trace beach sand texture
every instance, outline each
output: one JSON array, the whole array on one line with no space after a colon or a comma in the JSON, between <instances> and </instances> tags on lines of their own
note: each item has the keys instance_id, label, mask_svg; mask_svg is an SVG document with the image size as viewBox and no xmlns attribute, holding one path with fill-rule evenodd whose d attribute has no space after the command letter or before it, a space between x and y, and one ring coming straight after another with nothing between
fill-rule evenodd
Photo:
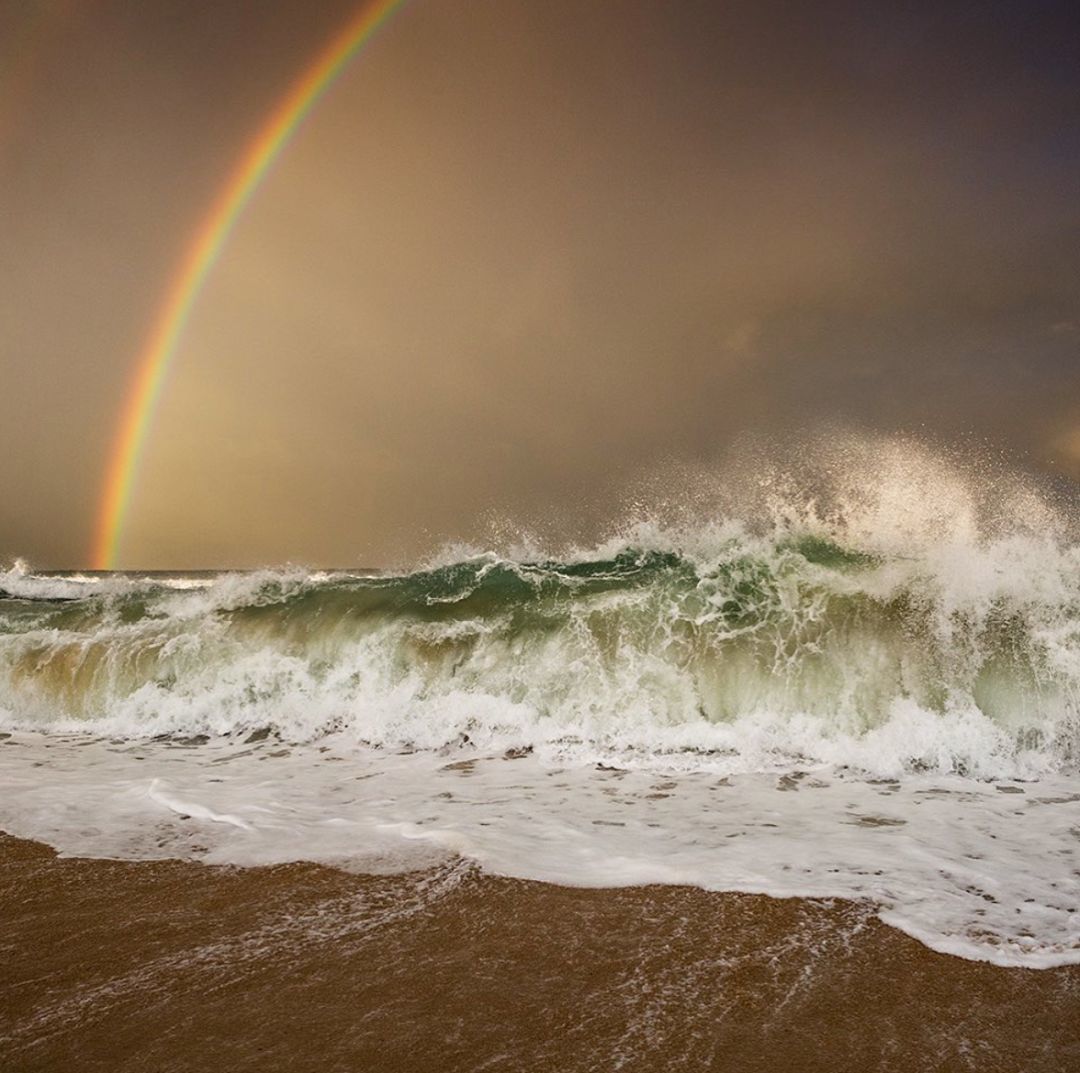
<instances>
[{"instance_id":1,"label":"beach sand texture","mask_svg":"<svg viewBox=\"0 0 1080 1073\"><path fill-rule=\"evenodd\" d=\"M0 841L3 987L0 1008L0 1067L14 1071L310 1071L528 1071L627 1070L828 1071L1066 1071L1080 1068L1080 965L1048 970L1009 969L934 953L856 904L714 893L679 886L589 890L490 877L461 861L407 876L359 876L308 864L246 869L181 862L130 862L60 858L40 844L5 837Z\"/></svg>"}]
</instances>

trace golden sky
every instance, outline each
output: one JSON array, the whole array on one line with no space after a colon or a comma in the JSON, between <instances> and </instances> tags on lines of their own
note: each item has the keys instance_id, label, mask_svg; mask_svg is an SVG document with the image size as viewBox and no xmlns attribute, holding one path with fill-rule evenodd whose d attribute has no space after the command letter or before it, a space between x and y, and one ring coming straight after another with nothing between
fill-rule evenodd
<instances>
[{"instance_id":1,"label":"golden sky","mask_svg":"<svg viewBox=\"0 0 1080 1073\"><path fill-rule=\"evenodd\" d=\"M546 527L560 536L598 534L640 476L665 464L727 465L740 438L832 426L975 439L1035 470L1080 476L1080 59L1067 5L890 5L546 0L412 0L351 65L286 150L242 219L197 305L153 429L123 545L125 566L192 567L295 561L333 565L398 563L451 541L486 541L493 526ZM348 3L0 2L0 69L22 71L0 134L0 400L0 556L21 554L40 566L85 564L108 453L134 363L179 257L244 143L297 74L356 7Z\"/></svg>"}]
</instances>

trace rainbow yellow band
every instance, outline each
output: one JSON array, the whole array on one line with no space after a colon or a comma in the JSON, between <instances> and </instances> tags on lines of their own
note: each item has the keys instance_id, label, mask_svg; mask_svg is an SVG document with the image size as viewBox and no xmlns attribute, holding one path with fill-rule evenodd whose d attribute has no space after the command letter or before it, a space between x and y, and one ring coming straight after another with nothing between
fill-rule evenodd
<instances>
[{"instance_id":1,"label":"rainbow yellow band","mask_svg":"<svg viewBox=\"0 0 1080 1073\"><path fill-rule=\"evenodd\" d=\"M96 524L91 560L95 569L116 569L120 544L147 437L162 394L163 387L192 308L233 229L260 183L311 110L366 42L407 0L377 0L364 5L342 30L336 34L278 104L241 157L197 231L174 276L146 344L137 361L134 379L128 392L107 469L104 492Z\"/></svg>"}]
</instances>

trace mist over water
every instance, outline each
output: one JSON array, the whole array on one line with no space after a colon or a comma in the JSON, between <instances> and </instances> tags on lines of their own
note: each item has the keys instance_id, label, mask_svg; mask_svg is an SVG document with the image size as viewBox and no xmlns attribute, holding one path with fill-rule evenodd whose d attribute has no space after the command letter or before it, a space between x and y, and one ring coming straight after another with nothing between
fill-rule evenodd
<instances>
[{"instance_id":1,"label":"mist over water","mask_svg":"<svg viewBox=\"0 0 1080 1073\"><path fill-rule=\"evenodd\" d=\"M398 859L407 847L468 855L496 871L567 883L690 882L713 888L872 898L887 919L939 948L1013 964L1055 964L1080 958L1077 763L1080 756L1080 548L1068 502L1055 502L1001 466L951 457L907 440L844 441L809 450L783 470L758 457L734 474L682 478L682 492L654 498L600 544L552 548L515 535L498 548L452 548L411 571L367 574L294 568L214 575L39 575L20 563L0 575L0 713L14 744L47 753L53 781L23 772L25 806L8 805L2 824L74 851L139 856L176 854L249 863L309 856L338 863ZM621 814L599 782L611 768L626 773ZM162 834L162 823L176 816L202 824L197 836ZM346 770L382 789L340 793ZM93 837L75 821L77 801L98 815ZM467 800L457 792L462 770L473 776ZM719 818L715 793L732 778Z\"/></svg>"}]
</instances>

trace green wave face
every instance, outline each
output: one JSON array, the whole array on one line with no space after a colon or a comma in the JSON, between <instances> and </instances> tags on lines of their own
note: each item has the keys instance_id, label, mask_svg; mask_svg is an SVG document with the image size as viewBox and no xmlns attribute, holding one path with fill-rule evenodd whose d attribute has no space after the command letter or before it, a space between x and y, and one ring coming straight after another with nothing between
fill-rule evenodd
<instances>
[{"instance_id":1,"label":"green wave face","mask_svg":"<svg viewBox=\"0 0 1080 1073\"><path fill-rule=\"evenodd\" d=\"M962 570L951 572L948 556L876 554L815 534L762 538L740 533L718 543L707 556L636 546L560 561L516 562L490 555L403 575L365 576L274 573L217 576L200 588L178 590L167 582L112 579L67 589L26 578L0 599L0 707L12 722L59 725L124 719L137 725L228 730L267 724L301 737L344 726L373 741L386 736L392 710L397 739L433 741L511 724L518 734L648 742L653 731L733 723L752 715L797 722L811 716L833 733L859 737L887 725L902 704L945 718L956 712L978 713L1018 747L1049 751L1066 764L1074 758L1080 676L1080 562L1076 549L1037 541L1004 541L969 549Z\"/></svg>"}]
</instances>

